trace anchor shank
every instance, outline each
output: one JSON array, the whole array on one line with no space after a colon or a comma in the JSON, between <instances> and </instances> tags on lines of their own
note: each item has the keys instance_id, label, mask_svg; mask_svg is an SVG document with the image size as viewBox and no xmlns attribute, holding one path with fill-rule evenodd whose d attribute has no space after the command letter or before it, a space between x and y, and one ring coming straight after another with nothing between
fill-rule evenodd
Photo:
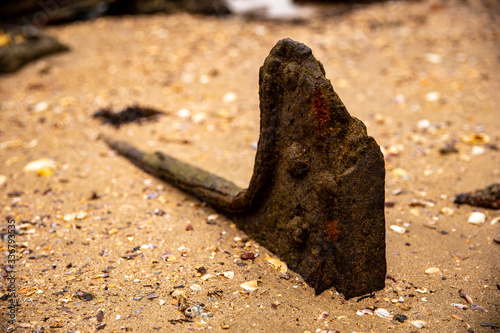
<instances>
[{"instance_id":1,"label":"anchor shank","mask_svg":"<svg viewBox=\"0 0 500 333\"><path fill-rule=\"evenodd\" d=\"M233 212L234 201L237 195L243 192L241 188L229 181L199 168L183 162L170 156L160 152L150 153L142 151L125 141L120 141L112 139L108 137L104 137L104 141L121 155L125 157L142 169L155 176L176 186L221 210L228 212Z\"/></svg>"}]
</instances>

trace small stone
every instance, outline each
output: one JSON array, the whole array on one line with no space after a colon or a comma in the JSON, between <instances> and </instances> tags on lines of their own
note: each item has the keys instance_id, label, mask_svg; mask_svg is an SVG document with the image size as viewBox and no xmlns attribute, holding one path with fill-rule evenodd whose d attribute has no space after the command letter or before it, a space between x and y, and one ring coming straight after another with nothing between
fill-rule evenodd
<instances>
[{"instance_id":1,"label":"small stone","mask_svg":"<svg viewBox=\"0 0 500 333\"><path fill-rule=\"evenodd\" d=\"M393 319L398 321L402 323L405 323L403 322L409 318L407 316L402 314L397 314L399 315L395 315Z\"/></svg>"},{"instance_id":2,"label":"small stone","mask_svg":"<svg viewBox=\"0 0 500 333\"><path fill-rule=\"evenodd\" d=\"M253 253L249 252L247 253L245 253L241 254L240 258L244 260L255 259L255 255Z\"/></svg>"},{"instance_id":3,"label":"small stone","mask_svg":"<svg viewBox=\"0 0 500 333\"><path fill-rule=\"evenodd\" d=\"M185 231L190 231L194 230L193 226L190 224L188 224L185 229L187 230Z\"/></svg>"}]
</instances>

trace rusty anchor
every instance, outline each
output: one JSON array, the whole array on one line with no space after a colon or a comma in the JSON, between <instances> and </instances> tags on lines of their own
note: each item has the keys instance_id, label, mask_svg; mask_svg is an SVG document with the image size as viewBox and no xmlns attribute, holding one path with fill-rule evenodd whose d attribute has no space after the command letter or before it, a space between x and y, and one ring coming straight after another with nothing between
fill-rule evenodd
<instances>
[{"instance_id":1,"label":"rusty anchor","mask_svg":"<svg viewBox=\"0 0 500 333\"><path fill-rule=\"evenodd\" d=\"M386 275L384 193L385 172L383 155L374 139L367 134L365 125L358 119L351 117L327 78L322 64L314 57L310 48L290 39L282 39L270 52L259 72L259 88L261 119L260 134L252 178L247 189L242 189L229 181L159 152L149 153L138 150L127 142L104 138L108 145L146 171L201 199L233 220L235 224L255 240L280 257L319 294L333 286L348 299L384 288Z\"/></svg>"}]
</instances>

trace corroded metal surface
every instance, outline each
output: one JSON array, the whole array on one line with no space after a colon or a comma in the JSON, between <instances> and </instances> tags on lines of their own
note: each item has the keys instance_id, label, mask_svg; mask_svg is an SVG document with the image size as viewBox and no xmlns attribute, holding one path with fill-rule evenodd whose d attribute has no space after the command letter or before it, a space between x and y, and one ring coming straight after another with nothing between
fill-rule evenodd
<instances>
[{"instance_id":1,"label":"corroded metal surface","mask_svg":"<svg viewBox=\"0 0 500 333\"><path fill-rule=\"evenodd\" d=\"M457 194L454 203L459 204L467 204L473 206L482 207L492 209L500 209L500 183L495 183L490 185L483 189L479 189L473 192L463 193Z\"/></svg>"},{"instance_id":2,"label":"corroded metal surface","mask_svg":"<svg viewBox=\"0 0 500 333\"><path fill-rule=\"evenodd\" d=\"M385 249L384 183L385 177L384 159L379 147L373 138L367 135L365 126L360 120L351 117L327 78L322 64L316 60L307 46L289 39L283 39L273 48L260 70L260 89L261 129L253 174L248 189L242 190L230 182L160 153L153 154L141 152L126 143L106 138L108 144L142 168L211 204L216 209L225 213L250 236L284 260L290 268L299 273L318 294L333 286L347 298L382 289L385 285L386 264Z\"/></svg>"}]
</instances>

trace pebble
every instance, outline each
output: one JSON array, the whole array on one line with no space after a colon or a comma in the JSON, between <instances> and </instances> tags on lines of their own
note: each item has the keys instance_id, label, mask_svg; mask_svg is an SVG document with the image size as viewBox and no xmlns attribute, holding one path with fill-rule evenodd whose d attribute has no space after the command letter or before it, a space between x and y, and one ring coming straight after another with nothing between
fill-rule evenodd
<instances>
[{"instance_id":1,"label":"pebble","mask_svg":"<svg viewBox=\"0 0 500 333\"><path fill-rule=\"evenodd\" d=\"M395 314L394 319L402 323L409 318L405 315L399 314L397 315L396 316Z\"/></svg>"},{"instance_id":2,"label":"pebble","mask_svg":"<svg viewBox=\"0 0 500 333\"><path fill-rule=\"evenodd\" d=\"M240 258L244 260L255 259L255 255L253 253L249 252L247 253L245 253L241 254Z\"/></svg>"}]
</instances>

